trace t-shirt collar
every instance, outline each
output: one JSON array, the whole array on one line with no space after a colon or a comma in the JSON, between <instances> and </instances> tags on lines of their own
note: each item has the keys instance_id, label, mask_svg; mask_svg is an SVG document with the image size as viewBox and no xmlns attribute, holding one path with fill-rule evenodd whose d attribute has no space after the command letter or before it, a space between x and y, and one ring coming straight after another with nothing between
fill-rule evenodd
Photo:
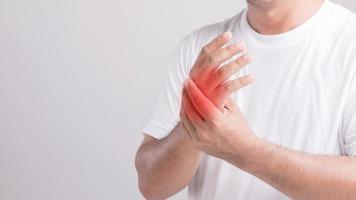
<instances>
[{"instance_id":1,"label":"t-shirt collar","mask_svg":"<svg viewBox=\"0 0 356 200\"><path fill-rule=\"evenodd\" d=\"M238 28L242 38L244 39L246 43L252 43L252 45L256 45L261 47L274 48L286 47L292 45L297 42L306 37L307 35L315 30L324 23L328 20L326 20L331 13L335 5L328 0L325 0L322 5L316 13L305 22L297 27L287 32L279 34L271 35L264 35L257 32L252 28L248 22L247 17L247 12L248 8L245 8L242 12Z\"/></svg>"}]
</instances>

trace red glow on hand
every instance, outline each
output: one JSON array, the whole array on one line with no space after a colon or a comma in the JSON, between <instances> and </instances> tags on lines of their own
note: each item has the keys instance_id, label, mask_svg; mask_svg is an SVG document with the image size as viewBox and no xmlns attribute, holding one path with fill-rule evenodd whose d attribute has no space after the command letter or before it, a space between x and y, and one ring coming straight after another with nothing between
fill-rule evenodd
<instances>
[{"instance_id":1,"label":"red glow on hand","mask_svg":"<svg viewBox=\"0 0 356 200\"><path fill-rule=\"evenodd\" d=\"M190 119L196 121L198 121L206 119L214 118L222 114L222 112L208 99L191 79L187 79L185 83L185 85L183 93L183 100L184 110L187 114Z\"/></svg>"}]
</instances>

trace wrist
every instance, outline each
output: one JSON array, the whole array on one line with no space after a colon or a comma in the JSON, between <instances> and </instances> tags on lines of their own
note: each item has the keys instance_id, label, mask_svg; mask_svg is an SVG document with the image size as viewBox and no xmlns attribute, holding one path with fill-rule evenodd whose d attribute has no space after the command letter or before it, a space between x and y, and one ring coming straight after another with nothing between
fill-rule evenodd
<instances>
[{"instance_id":1,"label":"wrist","mask_svg":"<svg viewBox=\"0 0 356 200\"><path fill-rule=\"evenodd\" d=\"M245 137L243 142L235 140L236 144L233 152L228 155L226 155L224 160L231 163L236 166L243 170L251 168L256 165L260 157L266 142L262 139L259 138L253 134L249 134L248 136L243 136Z\"/></svg>"},{"instance_id":2,"label":"wrist","mask_svg":"<svg viewBox=\"0 0 356 200\"><path fill-rule=\"evenodd\" d=\"M188 131L184 126L182 122L179 122L177 126L177 127L179 134L179 139L182 147L186 148L184 149L189 149L197 153L201 153L201 151L195 147L192 141Z\"/></svg>"}]
</instances>

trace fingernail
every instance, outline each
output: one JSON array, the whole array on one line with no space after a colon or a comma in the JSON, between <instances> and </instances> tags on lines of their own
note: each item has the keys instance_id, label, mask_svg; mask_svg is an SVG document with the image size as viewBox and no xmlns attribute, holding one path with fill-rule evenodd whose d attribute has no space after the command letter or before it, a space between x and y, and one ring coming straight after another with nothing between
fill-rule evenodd
<instances>
[{"instance_id":1,"label":"fingernail","mask_svg":"<svg viewBox=\"0 0 356 200\"><path fill-rule=\"evenodd\" d=\"M223 34L223 38L227 40L231 39L232 37L232 33L230 32L226 32Z\"/></svg>"},{"instance_id":2,"label":"fingernail","mask_svg":"<svg viewBox=\"0 0 356 200\"><path fill-rule=\"evenodd\" d=\"M247 53L248 54L243 55L243 59L245 59L247 61L251 61L252 60L252 56L251 55Z\"/></svg>"},{"instance_id":3,"label":"fingernail","mask_svg":"<svg viewBox=\"0 0 356 200\"><path fill-rule=\"evenodd\" d=\"M239 50L244 50L246 47L245 43L235 43L234 45L234 49L235 48Z\"/></svg>"},{"instance_id":4,"label":"fingernail","mask_svg":"<svg viewBox=\"0 0 356 200\"><path fill-rule=\"evenodd\" d=\"M241 48L245 49L246 47L246 46L245 42L241 42L240 44Z\"/></svg>"},{"instance_id":5,"label":"fingernail","mask_svg":"<svg viewBox=\"0 0 356 200\"><path fill-rule=\"evenodd\" d=\"M249 82L253 82L255 79L253 75L249 75L248 78L248 80Z\"/></svg>"}]
</instances>

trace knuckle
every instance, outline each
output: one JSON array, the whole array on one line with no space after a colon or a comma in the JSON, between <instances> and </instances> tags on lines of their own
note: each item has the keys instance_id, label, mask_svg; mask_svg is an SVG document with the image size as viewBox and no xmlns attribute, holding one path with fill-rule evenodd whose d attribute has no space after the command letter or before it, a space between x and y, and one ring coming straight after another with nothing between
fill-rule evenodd
<instances>
[{"instance_id":1,"label":"knuckle","mask_svg":"<svg viewBox=\"0 0 356 200\"><path fill-rule=\"evenodd\" d=\"M247 53L243 55L242 58L244 61L245 62L250 62L252 58L250 54L248 53Z\"/></svg>"},{"instance_id":2,"label":"knuckle","mask_svg":"<svg viewBox=\"0 0 356 200\"><path fill-rule=\"evenodd\" d=\"M234 54L237 50L235 45L231 45L227 47L227 50L230 54Z\"/></svg>"},{"instance_id":3,"label":"knuckle","mask_svg":"<svg viewBox=\"0 0 356 200\"><path fill-rule=\"evenodd\" d=\"M220 35L221 36L218 36L215 40L215 44L218 44L216 45L220 44L224 42L224 37Z\"/></svg>"},{"instance_id":4,"label":"knuckle","mask_svg":"<svg viewBox=\"0 0 356 200\"><path fill-rule=\"evenodd\" d=\"M226 92L229 92L233 90L233 83L232 85L230 81L229 83L226 83L223 88L224 88L225 93Z\"/></svg>"},{"instance_id":5,"label":"knuckle","mask_svg":"<svg viewBox=\"0 0 356 200\"><path fill-rule=\"evenodd\" d=\"M202 48L201 53L201 54L206 55L210 54L209 53L209 48L210 47L206 46Z\"/></svg>"},{"instance_id":6,"label":"knuckle","mask_svg":"<svg viewBox=\"0 0 356 200\"><path fill-rule=\"evenodd\" d=\"M219 97L224 95L226 93L225 90L225 84L222 84L218 86L214 91L214 95L219 96Z\"/></svg>"},{"instance_id":7,"label":"knuckle","mask_svg":"<svg viewBox=\"0 0 356 200\"><path fill-rule=\"evenodd\" d=\"M239 58L237 62L239 66L246 66L248 64L248 60L247 60L243 58Z\"/></svg>"},{"instance_id":8,"label":"knuckle","mask_svg":"<svg viewBox=\"0 0 356 200\"><path fill-rule=\"evenodd\" d=\"M210 57L209 55L207 61L210 63L216 63L217 59L217 56L214 55L210 55Z\"/></svg>"},{"instance_id":9,"label":"knuckle","mask_svg":"<svg viewBox=\"0 0 356 200\"><path fill-rule=\"evenodd\" d=\"M235 47L237 51L241 51L245 50L245 46L241 44L236 44Z\"/></svg>"},{"instance_id":10,"label":"knuckle","mask_svg":"<svg viewBox=\"0 0 356 200\"><path fill-rule=\"evenodd\" d=\"M227 70L223 68L221 68L216 71L216 75L218 78L222 78L226 76L227 72Z\"/></svg>"},{"instance_id":11,"label":"knuckle","mask_svg":"<svg viewBox=\"0 0 356 200\"><path fill-rule=\"evenodd\" d=\"M245 77L241 79L240 80L240 85L243 86L247 85L251 82L250 81L249 77Z\"/></svg>"},{"instance_id":12,"label":"knuckle","mask_svg":"<svg viewBox=\"0 0 356 200\"><path fill-rule=\"evenodd\" d=\"M243 85L240 79L236 80L233 82L233 88L236 88L234 90L240 89L242 86Z\"/></svg>"},{"instance_id":13,"label":"knuckle","mask_svg":"<svg viewBox=\"0 0 356 200\"><path fill-rule=\"evenodd\" d=\"M248 82L247 81L246 77L243 77L239 79L239 83L242 85L243 85Z\"/></svg>"},{"instance_id":14,"label":"knuckle","mask_svg":"<svg viewBox=\"0 0 356 200\"><path fill-rule=\"evenodd\" d=\"M244 61L241 57L237 59L236 59L234 63L234 64L238 66L242 66L244 62Z\"/></svg>"}]
</instances>

